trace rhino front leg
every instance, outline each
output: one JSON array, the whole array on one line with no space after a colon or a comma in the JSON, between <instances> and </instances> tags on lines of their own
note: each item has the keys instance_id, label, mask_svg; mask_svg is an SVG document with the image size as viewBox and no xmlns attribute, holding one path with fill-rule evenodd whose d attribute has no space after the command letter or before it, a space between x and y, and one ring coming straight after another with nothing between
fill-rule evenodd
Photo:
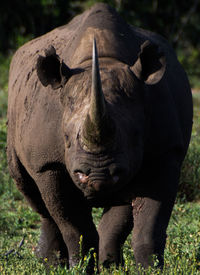
<instances>
[{"instance_id":1,"label":"rhino front leg","mask_svg":"<svg viewBox=\"0 0 200 275\"><path fill-rule=\"evenodd\" d=\"M38 176L36 180L39 189L44 202L52 218L56 224L61 234L66 246L68 251L69 261L69 266L73 266L78 263L82 256L86 255L89 252L90 248L94 248L96 253L98 252L98 234L95 226L92 220L91 209L86 205L85 201L80 192L74 185L70 180L69 176L64 173L60 171L46 171ZM88 268L88 274L93 273L94 263L92 256L91 261ZM82 241L81 245L82 249L82 255L80 255L80 239L82 235Z\"/></svg>"},{"instance_id":2,"label":"rhino front leg","mask_svg":"<svg viewBox=\"0 0 200 275\"><path fill-rule=\"evenodd\" d=\"M67 248L61 234L60 230L51 217L46 218L42 217L41 220L42 224L41 229L41 233L39 242L35 252L36 252L36 256L37 256L44 259L46 258L49 260L44 264L56 264L54 265L60 264L64 264L68 263L68 253Z\"/></svg>"},{"instance_id":3,"label":"rhino front leg","mask_svg":"<svg viewBox=\"0 0 200 275\"><path fill-rule=\"evenodd\" d=\"M132 243L135 259L137 264L141 264L145 268L153 264L152 259L152 255L157 255L159 262L159 266L163 267L164 261L163 257L166 239L166 231L169 218L170 214L166 215L161 202L154 200L150 198L138 198L133 201L134 230L133 231Z\"/></svg>"},{"instance_id":4,"label":"rhino front leg","mask_svg":"<svg viewBox=\"0 0 200 275\"><path fill-rule=\"evenodd\" d=\"M132 208L129 204L124 206L117 206L109 208L105 208L100 223L98 227L99 239L99 260L105 267L109 267L110 264L114 263L118 265L123 262L121 254L121 248L132 229L133 225Z\"/></svg>"},{"instance_id":5,"label":"rhino front leg","mask_svg":"<svg viewBox=\"0 0 200 275\"><path fill-rule=\"evenodd\" d=\"M143 179L146 180L146 184L141 183L139 192L140 196L133 200L133 217L134 223L132 243L135 258L137 264L141 264L145 268L152 264L152 255L156 255L159 261L159 267L163 268L164 260L164 251L166 240L166 232L170 217L173 207L176 195L180 172L180 161L176 161L172 158L165 157L165 162L164 160L154 164L154 170L153 165L149 166L144 175Z\"/></svg>"},{"instance_id":6,"label":"rhino front leg","mask_svg":"<svg viewBox=\"0 0 200 275\"><path fill-rule=\"evenodd\" d=\"M54 221L51 217L41 196L41 194L34 180L29 174L17 156L14 150L8 146L7 152L7 156L10 172L16 183L18 190L24 195L26 199L29 203L32 208L40 215L42 223L40 240L36 249L35 252L38 257L44 258L48 258L48 263L55 264L66 262L68 257L67 253L67 249L62 237L60 231Z\"/></svg>"}]
</instances>

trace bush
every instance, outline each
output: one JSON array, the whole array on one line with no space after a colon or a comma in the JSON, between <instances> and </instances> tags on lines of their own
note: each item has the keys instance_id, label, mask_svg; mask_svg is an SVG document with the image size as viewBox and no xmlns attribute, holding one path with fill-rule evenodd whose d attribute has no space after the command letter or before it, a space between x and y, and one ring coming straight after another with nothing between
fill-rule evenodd
<instances>
[{"instance_id":1,"label":"bush","mask_svg":"<svg viewBox=\"0 0 200 275\"><path fill-rule=\"evenodd\" d=\"M6 116L7 104L7 98L8 82L9 66L11 58L11 54L10 56L5 56L1 54L0 55L0 118L4 118Z\"/></svg>"},{"instance_id":2,"label":"bush","mask_svg":"<svg viewBox=\"0 0 200 275\"><path fill-rule=\"evenodd\" d=\"M8 182L9 175L8 174L6 158L6 123L5 118L4 120L0 120L0 196L3 193L5 185L5 182Z\"/></svg>"},{"instance_id":3,"label":"bush","mask_svg":"<svg viewBox=\"0 0 200 275\"><path fill-rule=\"evenodd\" d=\"M178 197L187 201L196 201L200 199L200 143L197 143L192 140L187 154L185 159L183 163L181 175L179 188Z\"/></svg>"},{"instance_id":4,"label":"bush","mask_svg":"<svg viewBox=\"0 0 200 275\"><path fill-rule=\"evenodd\" d=\"M187 201L200 200L200 93L198 92L194 92L193 94L194 110L194 120L192 133L191 140L188 152L184 161L181 174L179 191L178 196L179 198L187 200Z\"/></svg>"}]
</instances>

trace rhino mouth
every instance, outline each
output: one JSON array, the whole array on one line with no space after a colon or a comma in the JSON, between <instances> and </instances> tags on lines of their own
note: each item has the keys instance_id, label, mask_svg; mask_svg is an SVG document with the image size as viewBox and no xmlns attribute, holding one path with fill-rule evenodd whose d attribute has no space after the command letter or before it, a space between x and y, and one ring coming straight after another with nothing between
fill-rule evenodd
<instances>
[{"instance_id":1,"label":"rhino mouth","mask_svg":"<svg viewBox=\"0 0 200 275\"><path fill-rule=\"evenodd\" d=\"M125 187L123 179L128 177L121 177L117 175L109 176L97 174L93 174L84 176L84 175L79 174L75 177L79 178L78 183L78 187L82 192L89 206L94 207L107 207L125 205L130 205L134 196L133 192L131 190L131 183L127 183Z\"/></svg>"},{"instance_id":2,"label":"rhino mouth","mask_svg":"<svg viewBox=\"0 0 200 275\"><path fill-rule=\"evenodd\" d=\"M99 191L99 192L89 189L85 189L83 192L85 198L89 206L94 207L104 207L117 206L131 204L132 200L133 194L127 190L123 190L123 188L112 188L114 189L109 189L106 191Z\"/></svg>"},{"instance_id":3,"label":"rhino mouth","mask_svg":"<svg viewBox=\"0 0 200 275\"><path fill-rule=\"evenodd\" d=\"M92 173L87 175L79 171L78 171L74 173L77 186L80 188L86 198L89 199L100 197L104 197L111 194L113 191L117 191L120 187L120 177L117 175L113 175L113 176L100 173Z\"/></svg>"}]
</instances>

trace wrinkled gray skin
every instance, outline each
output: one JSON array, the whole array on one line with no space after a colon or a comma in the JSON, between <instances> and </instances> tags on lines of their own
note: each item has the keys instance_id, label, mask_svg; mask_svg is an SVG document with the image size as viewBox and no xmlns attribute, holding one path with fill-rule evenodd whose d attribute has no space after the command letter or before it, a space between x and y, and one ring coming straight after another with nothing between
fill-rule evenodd
<instances>
[{"instance_id":1,"label":"wrinkled gray skin","mask_svg":"<svg viewBox=\"0 0 200 275\"><path fill-rule=\"evenodd\" d=\"M72 266L79 260L79 241L82 234L83 255L93 246L99 255L99 260L106 266L113 262L120 264L120 250L127 236L133 228L132 244L136 261L146 267L151 263L151 255L156 254L162 267L167 227L176 195L181 165L187 150L190 138L192 123L192 103L190 87L185 73L177 60L175 53L163 38L153 33L132 27L124 22L113 9L104 4L97 4L81 15L76 17L67 25L56 29L45 35L31 41L19 49L13 58L10 69L8 111L8 145L7 153L10 172L18 187L35 211L41 215L42 229L40 240L37 249L38 256L55 261L64 262ZM91 212L92 207L104 207L104 211L97 231L92 219ZM92 47L95 36L98 55L94 45L93 70L92 67ZM87 273L92 273L92 259Z\"/></svg>"}]
</instances>

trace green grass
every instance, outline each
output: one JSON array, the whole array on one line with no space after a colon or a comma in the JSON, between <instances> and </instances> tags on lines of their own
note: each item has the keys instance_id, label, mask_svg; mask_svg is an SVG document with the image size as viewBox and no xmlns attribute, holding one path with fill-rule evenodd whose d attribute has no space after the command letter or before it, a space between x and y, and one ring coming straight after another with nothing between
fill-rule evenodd
<instances>
[{"instance_id":1,"label":"green grass","mask_svg":"<svg viewBox=\"0 0 200 275\"><path fill-rule=\"evenodd\" d=\"M0 219L1 223L0 226L1 230L0 239L0 274L4 275L11 274L46 274L45 266L34 256L34 246L36 245L39 234L39 217L31 210L20 196L16 199L11 194L8 196L1 196L0 201L1 208ZM200 207L200 203L185 203L177 202L174 208L170 223L168 229L168 235L165 253L165 264L163 274L172 274L200 274L200 218L199 220ZM125 267L117 269L113 266L110 270L102 270L101 274L125 274L124 271L127 270L132 274L137 274L136 267L131 247L131 236L129 236L124 246ZM82 267L78 266L69 271L64 268L60 268L56 269L53 267L50 268L50 274L85 274L84 271L86 267L86 259ZM160 274L162 273L151 267L146 274ZM95 216L98 220L101 211L96 210ZM21 248L18 247L23 237L25 238L24 243ZM12 249L15 251L6 257L5 254ZM18 251L18 255L14 253Z\"/></svg>"},{"instance_id":2,"label":"green grass","mask_svg":"<svg viewBox=\"0 0 200 275\"><path fill-rule=\"evenodd\" d=\"M37 243L39 236L40 221L39 216L30 209L22 196L9 176L6 161L6 154L5 150L6 144L6 121L7 89L7 79L9 59L3 59L0 55L0 77L1 75L0 84L0 275L31 274L49 274L55 275L70 274L85 274L85 270L87 263L87 258L83 261L82 266L79 265L70 270L59 267L56 269L50 266L49 273L45 270L44 265L34 256L34 249ZM178 275L182 274L187 275L195 274L200 274L200 174L200 170L199 166L200 160L200 93L196 93L194 96L195 109L194 124L190 148L183 166L181 177L181 181L178 198L173 211L167 233L168 235L165 253L165 266L162 274L171 275ZM101 269L101 274L126 274L126 270L131 274L137 274L134 258L131 246L131 234L124 245L124 252L125 266L117 269L114 265L110 270L105 270ZM102 209L94 209L93 216L97 224L101 215ZM161 271L154 268L150 268L145 274L161 274ZM24 243L20 247L20 243L24 237Z\"/></svg>"}]
</instances>

